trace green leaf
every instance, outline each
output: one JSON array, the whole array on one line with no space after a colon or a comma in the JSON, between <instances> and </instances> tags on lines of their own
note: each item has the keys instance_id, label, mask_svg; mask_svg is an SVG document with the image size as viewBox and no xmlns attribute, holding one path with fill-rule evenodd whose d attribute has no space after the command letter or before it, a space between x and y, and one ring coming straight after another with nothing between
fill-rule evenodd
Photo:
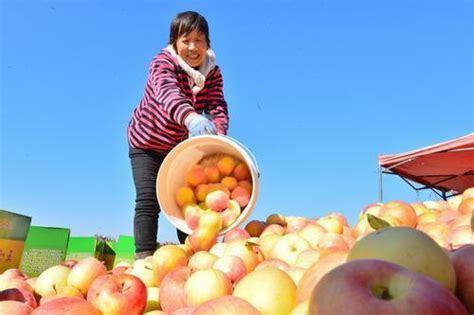
<instances>
[{"instance_id":1,"label":"green leaf","mask_svg":"<svg viewBox=\"0 0 474 315\"><path fill-rule=\"evenodd\" d=\"M367 217L369 224L373 229L378 230L391 226L388 222L376 216L369 213L368 212Z\"/></svg>"},{"instance_id":2,"label":"green leaf","mask_svg":"<svg viewBox=\"0 0 474 315\"><path fill-rule=\"evenodd\" d=\"M247 240L245 243L246 246L260 246L259 244L254 242L250 241Z\"/></svg>"}]
</instances>

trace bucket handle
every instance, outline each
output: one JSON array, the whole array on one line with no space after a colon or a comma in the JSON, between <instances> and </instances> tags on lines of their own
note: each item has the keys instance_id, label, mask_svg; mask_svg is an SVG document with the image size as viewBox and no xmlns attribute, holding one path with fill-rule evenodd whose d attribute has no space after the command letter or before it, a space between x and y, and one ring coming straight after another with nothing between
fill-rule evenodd
<instances>
[{"instance_id":1,"label":"bucket handle","mask_svg":"<svg viewBox=\"0 0 474 315\"><path fill-rule=\"evenodd\" d=\"M260 178L260 173L257 161L255 155L246 147L240 142L237 140L233 138L226 135L220 135L218 136L222 136L236 143L242 147L251 158L253 160L257 173L258 178Z\"/></svg>"}]
</instances>

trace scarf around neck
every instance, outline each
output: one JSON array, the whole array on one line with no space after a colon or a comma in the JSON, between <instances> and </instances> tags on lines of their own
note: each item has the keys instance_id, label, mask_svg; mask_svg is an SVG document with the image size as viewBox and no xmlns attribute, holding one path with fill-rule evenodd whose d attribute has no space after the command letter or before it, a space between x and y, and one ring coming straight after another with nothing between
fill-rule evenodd
<instances>
[{"instance_id":1,"label":"scarf around neck","mask_svg":"<svg viewBox=\"0 0 474 315\"><path fill-rule=\"evenodd\" d=\"M201 90L204 88L206 78L209 73L215 66L215 59L216 61L215 53L209 48L206 53L205 61L201 65L198 70L195 69L190 66L179 56L171 45L169 45L164 49L171 53L171 55L177 59L178 63L181 67L189 76L190 84L192 88L193 94L197 94Z\"/></svg>"}]
</instances>

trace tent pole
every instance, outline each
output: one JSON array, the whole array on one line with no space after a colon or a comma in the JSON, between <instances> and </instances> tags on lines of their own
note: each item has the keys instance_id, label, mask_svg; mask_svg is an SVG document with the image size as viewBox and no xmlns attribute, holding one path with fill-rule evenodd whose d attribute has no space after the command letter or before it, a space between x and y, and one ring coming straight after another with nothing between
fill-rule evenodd
<instances>
[{"instance_id":1,"label":"tent pole","mask_svg":"<svg viewBox=\"0 0 474 315\"><path fill-rule=\"evenodd\" d=\"M383 174L382 167L379 166L379 202L382 203L383 203L383 183L382 178Z\"/></svg>"},{"instance_id":2,"label":"tent pole","mask_svg":"<svg viewBox=\"0 0 474 315\"><path fill-rule=\"evenodd\" d=\"M442 194L443 201L444 199L446 202L447 198L447 195L445 191L443 191Z\"/></svg>"}]
</instances>

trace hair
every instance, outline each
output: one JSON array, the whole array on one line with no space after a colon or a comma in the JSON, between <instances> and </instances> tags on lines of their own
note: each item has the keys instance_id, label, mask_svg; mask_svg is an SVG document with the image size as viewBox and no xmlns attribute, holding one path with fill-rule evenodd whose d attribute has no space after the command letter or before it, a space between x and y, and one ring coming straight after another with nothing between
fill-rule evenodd
<instances>
[{"instance_id":1,"label":"hair","mask_svg":"<svg viewBox=\"0 0 474 315\"><path fill-rule=\"evenodd\" d=\"M167 44L172 45L176 50L176 42L180 36L189 34L194 30L201 33L205 35L208 48L210 46L209 29L208 24L206 20L203 16L196 12L192 11L185 11L177 14L171 23L170 30L169 43Z\"/></svg>"}]
</instances>

